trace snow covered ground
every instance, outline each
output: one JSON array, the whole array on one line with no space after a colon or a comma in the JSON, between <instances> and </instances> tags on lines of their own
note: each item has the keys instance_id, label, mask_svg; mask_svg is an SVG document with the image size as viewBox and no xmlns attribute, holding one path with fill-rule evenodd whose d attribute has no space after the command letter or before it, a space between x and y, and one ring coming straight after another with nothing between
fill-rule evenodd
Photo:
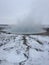
<instances>
[{"instance_id":1,"label":"snow covered ground","mask_svg":"<svg viewBox=\"0 0 49 65\"><path fill-rule=\"evenodd\" d=\"M0 36L0 65L49 65L49 36L43 36L37 35L39 36L35 35L31 35L27 36L28 35L23 35L9 34L5 34L1 33Z\"/></svg>"}]
</instances>

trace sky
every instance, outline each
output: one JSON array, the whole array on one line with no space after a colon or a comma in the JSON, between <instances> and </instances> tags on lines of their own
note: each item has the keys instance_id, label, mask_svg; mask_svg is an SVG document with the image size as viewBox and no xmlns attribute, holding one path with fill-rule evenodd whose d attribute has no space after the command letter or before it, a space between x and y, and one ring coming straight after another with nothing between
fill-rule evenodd
<instances>
[{"instance_id":1,"label":"sky","mask_svg":"<svg viewBox=\"0 0 49 65\"><path fill-rule=\"evenodd\" d=\"M30 26L32 24L36 24L34 23L39 24L49 24L49 0L0 0L0 24L16 24L20 25L21 23L21 25L25 24L30 23Z\"/></svg>"}]
</instances>

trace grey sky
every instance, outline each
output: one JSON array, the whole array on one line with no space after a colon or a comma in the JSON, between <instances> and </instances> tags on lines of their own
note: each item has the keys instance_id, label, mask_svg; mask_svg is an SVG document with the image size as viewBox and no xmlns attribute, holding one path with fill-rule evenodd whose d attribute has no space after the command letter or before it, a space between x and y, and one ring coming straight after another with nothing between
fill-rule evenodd
<instances>
[{"instance_id":1,"label":"grey sky","mask_svg":"<svg viewBox=\"0 0 49 65\"><path fill-rule=\"evenodd\" d=\"M49 0L0 0L0 24L5 24L6 23L6 24L15 24L16 23L16 24L18 23L21 22L21 23L27 22L28 23L27 21L28 21L28 19L31 20L31 22L36 22L37 23L37 22L42 22L43 24L48 24L49 23ZM30 21L29 21L30 22Z\"/></svg>"}]
</instances>

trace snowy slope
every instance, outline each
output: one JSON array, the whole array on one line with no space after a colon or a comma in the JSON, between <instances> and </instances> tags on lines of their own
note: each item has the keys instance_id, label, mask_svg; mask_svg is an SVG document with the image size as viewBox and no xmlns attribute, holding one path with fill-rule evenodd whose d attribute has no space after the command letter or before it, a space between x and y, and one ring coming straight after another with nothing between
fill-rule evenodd
<instances>
[{"instance_id":1,"label":"snowy slope","mask_svg":"<svg viewBox=\"0 0 49 65\"><path fill-rule=\"evenodd\" d=\"M1 33L0 36L0 65L49 65L49 36L41 36L39 35L40 36L34 35L28 35L30 36L25 35L21 35L11 34L5 34Z\"/></svg>"}]
</instances>

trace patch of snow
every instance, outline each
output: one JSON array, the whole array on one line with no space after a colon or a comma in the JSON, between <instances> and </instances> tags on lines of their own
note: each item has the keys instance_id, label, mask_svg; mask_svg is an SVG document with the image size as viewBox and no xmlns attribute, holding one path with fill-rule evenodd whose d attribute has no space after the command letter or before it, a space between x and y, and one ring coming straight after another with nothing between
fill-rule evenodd
<instances>
[{"instance_id":1,"label":"patch of snow","mask_svg":"<svg viewBox=\"0 0 49 65\"><path fill-rule=\"evenodd\" d=\"M12 51L9 55L8 53L6 60L9 62L14 63L19 63L25 60L26 60L26 59L22 53L18 54L15 54L17 53L13 51L13 53Z\"/></svg>"},{"instance_id":2,"label":"patch of snow","mask_svg":"<svg viewBox=\"0 0 49 65\"><path fill-rule=\"evenodd\" d=\"M24 41L22 40L22 37L23 35L15 35L15 34L0 34L0 45L2 43L4 45L0 46L0 65L19 65L19 63L21 63L21 62L24 63L24 65L49 65L49 36L38 36L36 35L35 37L34 35L30 35L30 37L32 37L32 38L29 38L29 36L26 36L27 42L26 42L29 47L29 48L25 44L23 44ZM41 41L43 43L43 45L42 44L40 44L36 40L38 40ZM32 39L32 38L35 38L35 39ZM28 59L27 56L29 56ZM9 40L8 42L7 40ZM6 42L6 44L4 44ZM37 39L35 40L35 39ZM29 51L27 52L27 51ZM27 48L28 48L28 49ZM26 50L27 49L27 50ZM1 62L2 61L2 62Z\"/></svg>"}]
</instances>

